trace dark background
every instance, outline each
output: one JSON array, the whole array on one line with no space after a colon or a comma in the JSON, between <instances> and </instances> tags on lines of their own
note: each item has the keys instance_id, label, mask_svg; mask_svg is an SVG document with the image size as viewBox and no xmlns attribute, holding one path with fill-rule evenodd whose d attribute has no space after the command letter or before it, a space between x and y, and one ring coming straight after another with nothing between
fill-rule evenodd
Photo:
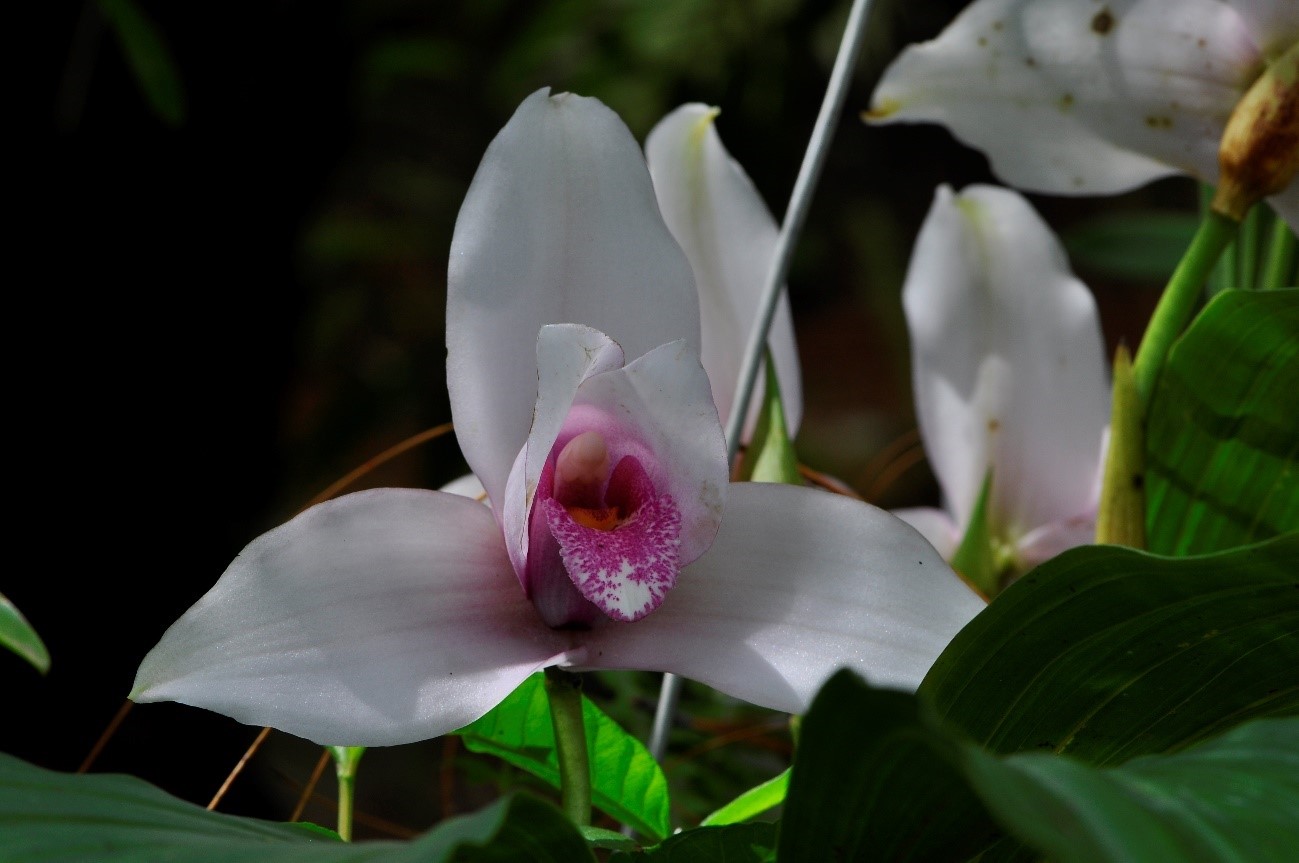
<instances>
[{"instance_id":1,"label":"dark background","mask_svg":"<svg viewBox=\"0 0 1299 863\"><path fill-rule=\"evenodd\" d=\"M784 209L822 94L849 3L828 0L747 2L504 0L468 3L275 0L256 4L139 3L174 61L185 111L171 120L150 105L118 38L95 4L52 4L37 72L25 89L33 112L18 125L31 157L18 166L16 258L34 264L10 275L13 402L8 413L18 491L10 537L16 552L0 588L30 619L51 649L53 668L44 679L6 652L0 659L5 689L0 748L49 768L75 770L122 702L139 660L172 621L208 588L246 542L291 515L324 486L383 449L450 417L444 382L443 304L446 258L456 212L484 147L523 97L542 85L598 96L622 114L640 141L659 117L685 100L720 105L719 132L778 215ZM960 0L880 3L790 281L808 404L799 443L802 458L888 507L937 500L924 464L891 466L886 447L913 427L899 292L912 241L938 183L992 182L983 157L931 126L867 127L856 118L886 63L907 43L934 36L963 4ZM132 711L94 768L140 775L185 798L205 803L256 732L222 717L178 705L147 705ZM222 808L281 819L318 750L280 734ZM1101 302L1108 341L1136 343L1159 281L1119 278L1075 261ZM1062 234L1101 211L1193 208L1193 184L1176 179L1109 201L1032 198ZM436 486L464 470L449 437L398 458L357 485ZM443 749L431 743L368 754L363 778L384 768L427 778ZM440 814L433 804L371 800L373 808L396 807L405 826L424 828Z\"/></svg>"}]
</instances>

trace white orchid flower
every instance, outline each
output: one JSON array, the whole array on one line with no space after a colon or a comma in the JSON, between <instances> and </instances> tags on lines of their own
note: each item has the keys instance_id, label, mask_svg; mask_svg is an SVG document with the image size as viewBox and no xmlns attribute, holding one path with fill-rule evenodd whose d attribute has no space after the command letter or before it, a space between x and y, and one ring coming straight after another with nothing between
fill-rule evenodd
<instances>
[{"instance_id":1,"label":"white orchid flower","mask_svg":"<svg viewBox=\"0 0 1299 863\"><path fill-rule=\"evenodd\" d=\"M924 121L944 124L962 141L984 152L999 179L1021 189L1052 194L1097 195L1122 192L1162 177L1184 173L1210 184L1217 184L1219 144L1232 109L1265 68L1299 38L1299 4L1292 0L1110 0L1104 3L1076 0L975 0L933 41L909 46L886 71L874 93L867 119L872 122ZM1299 227L1299 184L1293 183L1269 202L1294 227Z\"/></svg>"},{"instance_id":2,"label":"white orchid flower","mask_svg":"<svg viewBox=\"0 0 1299 863\"><path fill-rule=\"evenodd\" d=\"M492 507L450 492L404 489L366 490L319 505L251 542L204 597L170 628L139 668L132 696L137 701L175 700L332 745L391 745L442 735L483 715L536 669L552 666L670 671L775 710L803 711L820 683L840 666L851 666L881 686L914 687L946 643L983 605L920 536L898 519L858 502L809 488L727 482L725 447L710 384L699 359L699 310L690 265L663 222L641 152L618 117L596 100L542 90L525 100L485 154L459 215L452 244L447 309L448 379L456 435Z\"/></svg>"},{"instance_id":3,"label":"white orchid flower","mask_svg":"<svg viewBox=\"0 0 1299 863\"><path fill-rule=\"evenodd\" d=\"M1000 568L1018 572L1072 546L1093 542L1102 452L1110 405L1107 365L1095 302L1086 286L1071 274L1064 251L1046 224L1019 193L993 186L971 186L959 194L942 185L917 238L903 289L903 302L911 339L916 407L923 444L943 493L944 509L905 509L896 513L922 531L946 558L950 558L966 531L986 477L990 477L987 522Z\"/></svg>"}]
</instances>

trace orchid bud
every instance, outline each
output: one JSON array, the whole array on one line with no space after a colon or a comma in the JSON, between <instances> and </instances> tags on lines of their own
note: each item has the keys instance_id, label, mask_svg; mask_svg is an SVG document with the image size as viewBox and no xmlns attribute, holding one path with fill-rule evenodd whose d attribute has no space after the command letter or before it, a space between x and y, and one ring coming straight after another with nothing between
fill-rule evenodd
<instances>
[{"instance_id":1,"label":"orchid bud","mask_svg":"<svg viewBox=\"0 0 1299 863\"><path fill-rule=\"evenodd\" d=\"M1239 221L1256 202L1286 188L1299 170L1299 42L1269 65L1238 103L1227 123L1219 150L1220 180L1212 205L1215 211Z\"/></svg>"}]
</instances>

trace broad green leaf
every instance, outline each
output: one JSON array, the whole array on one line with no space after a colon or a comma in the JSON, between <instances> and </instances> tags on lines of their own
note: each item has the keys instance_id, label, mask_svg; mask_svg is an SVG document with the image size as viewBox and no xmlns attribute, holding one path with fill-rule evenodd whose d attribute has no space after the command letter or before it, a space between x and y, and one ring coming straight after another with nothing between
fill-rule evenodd
<instances>
[{"instance_id":1,"label":"broad green leaf","mask_svg":"<svg viewBox=\"0 0 1299 863\"><path fill-rule=\"evenodd\" d=\"M386 863L505 863L522 859L559 863L593 860L581 835L553 806L524 794L504 798L475 814L451 819L411 842L370 841L348 844L329 840L326 832L299 825L276 823L212 812L174 797L134 777L117 775L82 775L57 773L0 753L0 834L4 859L36 863L136 863L140 861L186 863Z\"/></svg>"},{"instance_id":2,"label":"broad green leaf","mask_svg":"<svg viewBox=\"0 0 1299 863\"><path fill-rule=\"evenodd\" d=\"M592 797L595 807L657 842L669 834L670 829L667 781L657 763L643 745L587 699L583 699L583 715L592 771ZM557 788L560 780L553 730L542 674L534 674L490 713L456 732L471 751L491 754L525 770Z\"/></svg>"},{"instance_id":3,"label":"broad green leaf","mask_svg":"<svg viewBox=\"0 0 1299 863\"><path fill-rule=\"evenodd\" d=\"M17 654L43 674L48 672L50 664L50 657L46 647L35 630L17 608L4 595L0 593L0 644Z\"/></svg>"},{"instance_id":4,"label":"broad green leaf","mask_svg":"<svg viewBox=\"0 0 1299 863\"><path fill-rule=\"evenodd\" d=\"M747 821L781 804L786 795L791 771L787 769L780 774L765 782L744 792L703 819L700 826L718 826Z\"/></svg>"},{"instance_id":5,"label":"broad green leaf","mask_svg":"<svg viewBox=\"0 0 1299 863\"><path fill-rule=\"evenodd\" d=\"M1147 541L1151 552L1182 555L1216 551L1255 542L1299 526L1299 289L1262 292L1226 291L1211 301L1172 348L1152 394L1147 427Z\"/></svg>"},{"instance_id":6,"label":"broad green leaf","mask_svg":"<svg viewBox=\"0 0 1299 863\"><path fill-rule=\"evenodd\" d=\"M1001 834L942 749L948 745L921 723L919 701L909 693L872 689L851 671L840 671L818 693L804 718L781 821L778 856L781 863L820 863L837 860L958 861L969 859Z\"/></svg>"},{"instance_id":7,"label":"broad green leaf","mask_svg":"<svg viewBox=\"0 0 1299 863\"><path fill-rule=\"evenodd\" d=\"M1179 212L1151 211L1105 214L1080 223L1063 233L1062 240L1075 267L1082 268L1104 275L1137 280L1165 280L1178 264L1196 232L1198 219L1194 214Z\"/></svg>"},{"instance_id":8,"label":"broad green leaf","mask_svg":"<svg viewBox=\"0 0 1299 863\"><path fill-rule=\"evenodd\" d=\"M746 863L768 863L775 860L777 825L772 823L754 822L753 823L693 828L674 835L656 846L637 852L618 852L610 857L609 863L636 863L643 860L651 860L657 863Z\"/></svg>"},{"instance_id":9,"label":"broad green leaf","mask_svg":"<svg viewBox=\"0 0 1299 863\"><path fill-rule=\"evenodd\" d=\"M1283 863L1294 860L1299 844L1299 718L1258 719L1172 756L1142 756L1116 768L1098 769L1069 758L1034 753L998 758L970 745L966 750L965 774L998 820L1033 847L1059 863L1163 863L1167 861L1236 861L1240 863Z\"/></svg>"},{"instance_id":10,"label":"broad green leaf","mask_svg":"<svg viewBox=\"0 0 1299 863\"><path fill-rule=\"evenodd\" d=\"M751 440L743 461L741 476L745 481L782 483L798 485L804 483L799 470L797 455L790 437L774 363L769 348L765 354L765 393Z\"/></svg>"},{"instance_id":11,"label":"broad green leaf","mask_svg":"<svg viewBox=\"0 0 1299 863\"><path fill-rule=\"evenodd\" d=\"M185 117L185 98L179 75L164 38L158 29L133 0L98 0L100 9L113 29L128 63L153 111L168 124L175 126L183 122Z\"/></svg>"},{"instance_id":12,"label":"broad green leaf","mask_svg":"<svg viewBox=\"0 0 1299 863\"><path fill-rule=\"evenodd\" d=\"M1258 719L1175 754L1143 756L1118 767L1098 768L1068 756L1037 752L997 756L946 728L914 695L873 689L852 672L836 674L818 694L805 718L807 733L797 754L780 834L780 863L831 860L949 861L1047 858L1069 863L1085 861L1147 863L1171 861L1289 861L1299 839L1299 718ZM1034 848L1030 854L1016 839Z\"/></svg>"},{"instance_id":13,"label":"broad green leaf","mask_svg":"<svg viewBox=\"0 0 1299 863\"><path fill-rule=\"evenodd\" d=\"M1113 546L1079 546L1043 564L1004 591L954 639L933 666L920 688L944 720L996 754L1035 749L1066 753L1095 764L1113 764L1146 753L1172 751L1205 739L1250 718L1299 712L1299 536L1299 531L1264 543L1215 555L1174 559Z\"/></svg>"}]
</instances>

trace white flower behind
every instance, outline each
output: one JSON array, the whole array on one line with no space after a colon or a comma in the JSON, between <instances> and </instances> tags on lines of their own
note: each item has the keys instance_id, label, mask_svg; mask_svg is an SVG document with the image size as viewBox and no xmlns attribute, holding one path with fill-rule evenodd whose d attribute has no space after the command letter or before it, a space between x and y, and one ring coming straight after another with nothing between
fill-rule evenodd
<instances>
[{"instance_id":1,"label":"white flower behind","mask_svg":"<svg viewBox=\"0 0 1299 863\"><path fill-rule=\"evenodd\" d=\"M943 493L944 509L908 509L897 513L921 530L948 559L965 533L986 476L992 474L986 519L1001 565L1018 572L1072 546L1093 541L1103 439L1110 405L1107 365L1095 302L1085 285L1072 275L1060 243L1023 197L1009 189L973 185L959 194L940 186L914 248L903 291L903 302L911 338L916 409L924 446Z\"/></svg>"}]
</instances>

